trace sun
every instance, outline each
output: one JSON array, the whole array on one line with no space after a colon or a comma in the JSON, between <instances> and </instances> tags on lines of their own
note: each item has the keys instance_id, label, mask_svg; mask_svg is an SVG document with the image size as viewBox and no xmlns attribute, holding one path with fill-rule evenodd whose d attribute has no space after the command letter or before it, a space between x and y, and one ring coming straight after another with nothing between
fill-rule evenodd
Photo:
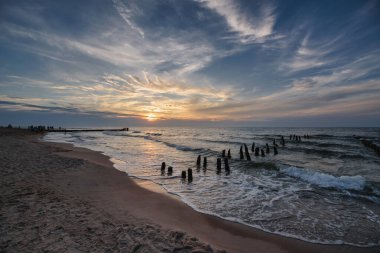
<instances>
[{"instance_id":1,"label":"sun","mask_svg":"<svg viewBox=\"0 0 380 253\"><path fill-rule=\"evenodd\" d=\"M146 117L147 120L149 121L153 121L157 120L157 116L153 114L148 114Z\"/></svg>"}]
</instances>

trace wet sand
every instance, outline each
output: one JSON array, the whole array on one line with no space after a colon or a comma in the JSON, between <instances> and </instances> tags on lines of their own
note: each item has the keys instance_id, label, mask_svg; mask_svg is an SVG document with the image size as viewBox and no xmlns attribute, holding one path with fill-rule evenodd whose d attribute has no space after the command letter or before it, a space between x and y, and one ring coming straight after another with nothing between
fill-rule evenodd
<instances>
[{"instance_id":1,"label":"wet sand","mask_svg":"<svg viewBox=\"0 0 380 253\"><path fill-rule=\"evenodd\" d=\"M195 211L172 195L168 194L160 187L148 181L132 179L125 173L115 169L107 156L84 148L76 148L68 144L52 143L40 141L40 135L31 134L25 131L0 129L0 180L1 184L0 229L0 252L31 252L42 251L65 252L211 252L219 251L238 252L380 252L380 247L362 248L343 245L320 245L275 235Z\"/></svg>"}]
</instances>

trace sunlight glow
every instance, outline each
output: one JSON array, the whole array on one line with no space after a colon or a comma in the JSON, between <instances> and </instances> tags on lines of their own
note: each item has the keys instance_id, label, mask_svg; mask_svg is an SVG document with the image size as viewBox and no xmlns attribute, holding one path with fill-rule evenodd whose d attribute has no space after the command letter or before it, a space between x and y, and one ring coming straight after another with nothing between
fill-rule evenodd
<instances>
[{"instance_id":1,"label":"sunlight glow","mask_svg":"<svg viewBox=\"0 0 380 253\"><path fill-rule=\"evenodd\" d=\"M153 114L148 114L146 117L147 120L149 121L153 121L157 120L157 116Z\"/></svg>"}]
</instances>

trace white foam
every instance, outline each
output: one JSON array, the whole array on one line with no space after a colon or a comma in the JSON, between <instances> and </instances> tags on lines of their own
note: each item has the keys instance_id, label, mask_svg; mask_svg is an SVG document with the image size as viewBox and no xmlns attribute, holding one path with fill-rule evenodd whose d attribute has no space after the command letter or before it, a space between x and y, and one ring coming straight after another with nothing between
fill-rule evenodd
<instances>
[{"instance_id":1,"label":"white foam","mask_svg":"<svg viewBox=\"0 0 380 253\"><path fill-rule=\"evenodd\" d=\"M314 171L309 170L291 166L289 167L281 168L280 171L290 176L299 178L303 180L322 187L327 188L334 188L348 190L363 190L365 186L365 180L362 176L356 175L358 176L341 176L337 177L332 175L320 172Z\"/></svg>"}]
</instances>

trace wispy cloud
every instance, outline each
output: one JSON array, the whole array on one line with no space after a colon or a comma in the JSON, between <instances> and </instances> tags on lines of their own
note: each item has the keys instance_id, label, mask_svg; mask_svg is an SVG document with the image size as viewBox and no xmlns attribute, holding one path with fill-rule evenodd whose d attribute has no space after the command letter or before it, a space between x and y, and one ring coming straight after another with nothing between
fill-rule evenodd
<instances>
[{"instance_id":1,"label":"wispy cloud","mask_svg":"<svg viewBox=\"0 0 380 253\"><path fill-rule=\"evenodd\" d=\"M250 94L250 100L242 100L243 97L248 97L241 94L237 94L238 99L234 101L225 101L215 106L194 108L197 114L205 115L203 117L211 116L215 119L233 118L239 120L261 120L281 118L305 117L336 114L359 113L365 113L373 111L380 110L380 103L378 99L380 95L380 77L375 75L373 78L368 78L371 74L376 73L380 70L380 64L377 60L379 56L379 51L372 51L366 55L340 66L330 69L329 73L319 73L306 77L296 77L290 85L267 95L255 96L255 94ZM314 54L313 52L305 51L301 53L305 55Z\"/></svg>"},{"instance_id":2,"label":"wispy cloud","mask_svg":"<svg viewBox=\"0 0 380 253\"><path fill-rule=\"evenodd\" d=\"M239 40L243 43L248 43L256 41L262 41L262 39L272 34L273 33L273 29L276 19L274 12L274 7L267 4L261 7L258 12L257 16L249 15L244 12L242 7L238 6L237 1L230 0L197 0L209 9L213 10L223 17L227 23L231 31L236 32L238 35Z\"/></svg>"},{"instance_id":3,"label":"wispy cloud","mask_svg":"<svg viewBox=\"0 0 380 253\"><path fill-rule=\"evenodd\" d=\"M0 30L13 38L30 39L34 43L22 43L15 46L29 52L63 62L70 62L70 58L76 53L80 53L89 57L99 60L107 62L119 67L128 67L137 71L143 70L171 72L178 75L194 72L205 67L215 59L231 54L234 51L221 51L217 49L204 38L199 37L197 34L184 33L179 36L164 36L154 41L133 36L133 33L129 33L127 28L126 33L121 33L117 30L107 37L113 39L100 39L99 36L94 37L90 35L79 40L71 39L58 34L46 33L10 24L0 26ZM196 40L197 44L192 43Z\"/></svg>"},{"instance_id":4,"label":"wispy cloud","mask_svg":"<svg viewBox=\"0 0 380 253\"><path fill-rule=\"evenodd\" d=\"M171 80L144 72L138 76L125 73L121 75L110 74L106 74L98 80L94 80L93 83L84 83L73 85L69 83L56 83L44 80L39 80L14 76L9 77L9 85L14 85L18 83L24 83L30 89L43 88L46 93L50 94L49 98L28 97L24 98L17 98L6 96L0 96L0 100L11 102L18 102L18 107L12 106L16 111L22 103L26 109L26 105L35 106L33 110L47 110L52 107L56 111L60 108L76 108L80 111L98 111L104 113L108 112L113 114L128 115L132 115L135 117L144 118L148 114L155 113L158 118L165 119L189 119L198 117L190 112L196 104L200 104L210 106L218 104L229 100L234 94L233 89L219 89L212 86L199 86L184 82ZM66 99L57 101L54 97L63 97Z\"/></svg>"},{"instance_id":5,"label":"wispy cloud","mask_svg":"<svg viewBox=\"0 0 380 253\"><path fill-rule=\"evenodd\" d=\"M334 48L327 49L326 45L323 44L323 42L316 43L312 46L308 35L303 38L303 39L300 45L293 56L290 62L283 63L280 67L282 69L293 72L316 68L320 67L329 63L331 63L327 56Z\"/></svg>"},{"instance_id":6,"label":"wispy cloud","mask_svg":"<svg viewBox=\"0 0 380 253\"><path fill-rule=\"evenodd\" d=\"M144 31L139 27L132 21L133 16L132 18L134 12L125 6L125 4L120 0L112 0L116 9L120 15L130 27L138 33L144 38Z\"/></svg>"}]
</instances>

